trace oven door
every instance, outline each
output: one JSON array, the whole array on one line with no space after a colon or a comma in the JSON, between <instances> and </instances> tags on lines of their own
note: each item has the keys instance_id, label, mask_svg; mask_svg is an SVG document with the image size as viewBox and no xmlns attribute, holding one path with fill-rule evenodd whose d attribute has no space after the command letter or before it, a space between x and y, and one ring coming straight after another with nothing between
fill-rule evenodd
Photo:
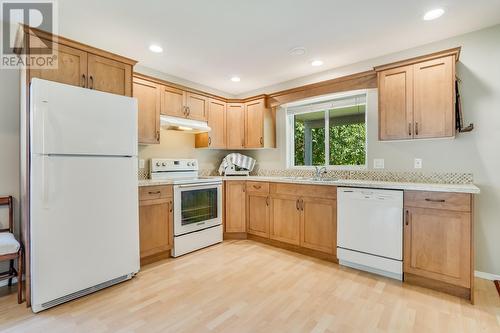
<instances>
[{"instance_id":1,"label":"oven door","mask_svg":"<svg viewBox=\"0 0 500 333\"><path fill-rule=\"evenodd\" d=\"M219 225L222 223L222 183L205 183L203 184L187 184L174 186L174 236L179 236L188 233Z\"/></svg>"}]
</instances>

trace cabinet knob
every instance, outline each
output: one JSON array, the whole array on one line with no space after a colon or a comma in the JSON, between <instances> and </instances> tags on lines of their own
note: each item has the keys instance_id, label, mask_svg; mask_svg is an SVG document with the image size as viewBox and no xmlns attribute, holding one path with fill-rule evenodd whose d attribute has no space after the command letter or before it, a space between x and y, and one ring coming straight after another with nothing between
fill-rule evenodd
<instances>
[{"instance_id":1,"label":"cabinet knob","mask_svg":"<svg viewBox=\"0 0 500 333\"><path fill-rule=\"evenodd\" d=\"M411 131L412 127L410 122L408 125L408 135L411 136L412 134L412 129Z\"/></svg>"},{"instance_id":2,"label":"cabinet knob","mask_svg":"<svg viewBox=\"0 0 500 333\"><path fill-rule=\"evenodd\" d=\"M260 137L260 144L263 145L263 137Z\"/></svg>"},{"instance_id":3,"label":"cabinet knob","mask_svg":"<svg viewBox=\"0 0 500 333\"><path fill-rule=\"evenodd\" d=\"M169 211L170 213L173 212L173 205L172 201L169 201L169 205L170 207Z\"/></svg>"},{"instance_id":4,"label":"cabinet knob","mask_svg":"<svg viewBox=\"0 0 500 333\"><path fill-rule=\"evenodd\" d=\"M300 210L299 207L299 199L297 199L296 202L296 210Z\"/></svg>"},{"instance_id":5,"label":"cabinet knob","mask_svg":"<svg viewBox=\"0 0 500 333\"><path fill-rule=\"evenodd\" d=\"M211 138L209 135L208 140L208 144L210 147L211 143Z\"/></svg>"},{"instance_id":6,"label":"cabinet knob","mask_svg":"<svg viewBox=\"0 0 500 333\"><path fill-rule=\"evenodd\" d=\"M415 125L415 135L418 135L418 122L416 122Z\"/></svg>"},{"instance_id":7,"label":"cabinet knob","mask_svg":"<svg viewBox=\"0 0 500 333\"><path fill-rule=\"evenodd\" d=\"M94 80L92 74L89 78L89 87L90 89L94 89Z\"/></svg>"},{"instance_id":8,"label":"cabinet knob","mask_svg":"<svg viewBox=\"0 0 500 333\"><path fill-rule=\"evenodd\" d=\"M266 198L266 206L269 206L270 202L269 203L270 199L268 195Z\"/></svg>"},{"instance_id":9,"label":"cabinet knob","mask_svg":"<svg viewBox=\"0 0 500 333\"><path fill-rule=\"evenodd\" d=\"M82 87L85 88L86 86L86 75L84 74L82 74Z\"/></svg>"},{"instance_id":10,"label":"cabinet knob","mask_svg":"<svg viewBox=\"0 0 500 333\"><path fill-rule=\"evenodd\" d=\"M409 224L409 210L406 210L405 215L406 213L405 219L405 223L407 227Z\"/></svg>"}]
</instances>

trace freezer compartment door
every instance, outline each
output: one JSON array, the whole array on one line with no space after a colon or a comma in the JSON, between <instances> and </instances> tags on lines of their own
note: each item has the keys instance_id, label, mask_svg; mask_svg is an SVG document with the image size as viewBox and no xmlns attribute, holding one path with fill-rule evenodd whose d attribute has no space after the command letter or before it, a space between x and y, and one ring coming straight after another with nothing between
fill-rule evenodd
<instances>
[{"instance_id":1,"label":"freezer compartment door","mask_svg":"<svg viewBox=\"0 0 500 333\"><path fill-rule=\"evenodd\" d=\"M337 220L337 246L341 248L348 249L397 260L402 260L403 235L403 191L362 189L348 188L338 188L337 203L338 201Z\"/></svg>"},{"instance_id":2,"label":"freezer compartment door","mask_svg":"<svg viewBox=\"0 0 500 333\"><path fill-rule=\"evenodd\" d=\"M39 305L58 298L139 270L139 235L138 210L137 159L120 157L54 156L36 155L32 157L31 208L30 232L31 238L31 271L32 305Z\"/></svg>"},{"instance_id":3,"label":"freezer compartment door","mask_svg":"<svg viewBox=\"0 0 500 333\"><path fill-rule=\"evenodd\" d=\"M136 99L58 83L34 78L31 83L31 99L30 103L31 123L31 148L33 153L44 154L72 154L137 156L137 103Z\"/></svg>"}]
</instances>

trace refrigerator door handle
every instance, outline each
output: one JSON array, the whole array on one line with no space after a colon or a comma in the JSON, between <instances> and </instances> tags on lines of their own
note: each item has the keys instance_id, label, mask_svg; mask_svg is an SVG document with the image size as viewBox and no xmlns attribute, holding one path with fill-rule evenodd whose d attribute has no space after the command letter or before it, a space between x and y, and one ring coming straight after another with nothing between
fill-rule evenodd
<instances>
[{"instance_id":1,"label":"refrigerator door handle","mask_svg":"<svg viewBox=\"0 0 500 333\"><path fill-rule=\"evenodd\" d=\"M45 209L49 209L49 177L48 172L49 174L48 165L47 167L49 156L42 156L42 167L41 165L42 171L42 207Z\"/></svg>"}]
</instances>

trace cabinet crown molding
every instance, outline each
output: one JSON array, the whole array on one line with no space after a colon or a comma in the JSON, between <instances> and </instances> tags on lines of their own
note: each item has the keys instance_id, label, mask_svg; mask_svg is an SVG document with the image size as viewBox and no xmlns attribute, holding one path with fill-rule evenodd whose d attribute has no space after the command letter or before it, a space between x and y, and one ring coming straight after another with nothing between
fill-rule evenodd
<instances>
[{"instance_id":1,"label":"cabinet crown molding","mask_svg":"<svg viewBox=\"0 0 500 333\"><path fill-rule=\"evenodd\" d=\"M455 56L455 62L458 62L461 50L461 46L453 48L444 50L428 54L407 59L394 62L387 64L377 66L373 67L376 72L399 67L410 65L426 61L444 57L449 56Z\"/></svg>"}]
</instances>

